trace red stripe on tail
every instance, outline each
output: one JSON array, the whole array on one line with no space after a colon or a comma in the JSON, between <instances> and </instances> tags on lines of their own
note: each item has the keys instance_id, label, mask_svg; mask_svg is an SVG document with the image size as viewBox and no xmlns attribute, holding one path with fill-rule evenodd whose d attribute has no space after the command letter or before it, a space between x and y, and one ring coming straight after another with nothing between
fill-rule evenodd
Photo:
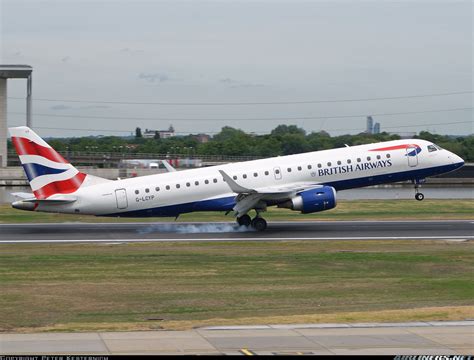
<instances>
[{"instance_id":1,"label":"red stripe on tail","mask_svg":"<svg viewBox=\"0 0 474 360\"><path fill-rule=\"evenodd\" d=\"M17 151L18 155L36 155L44 157L52 161L62 163L68 163L62 156L57 153L54 149L42 146L26 138L18 137L12 137L12 141Z\"/></svg>"},{"instance_id":2,"label":"red stripe on tail","mask_svg":"<svg viewBox=\"0 0 474 360\"><path fill-rule=\"evenodd\" d=\"M75 192L82 184L86 177L86 174L78 173L73 178L66 180L53 182L49 184L42 187L34 192L35 197L38 199L45 199L55 194L66 194Z\"/></svg>"}]
</instances>

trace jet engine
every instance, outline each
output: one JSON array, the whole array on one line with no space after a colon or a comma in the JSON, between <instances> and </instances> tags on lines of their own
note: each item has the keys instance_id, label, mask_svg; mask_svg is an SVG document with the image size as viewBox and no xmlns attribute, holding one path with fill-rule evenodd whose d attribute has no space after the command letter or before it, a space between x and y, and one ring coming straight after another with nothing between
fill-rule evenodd
<instances>
[{"instance_id":1,"label":"jet engine","mask_svg":"<svg viewBox=\"0 0 474 360\"><path fill-rule=\"evenodd\" d=\"M336 191L333 187L329 186L322 186L322 187L314 189L304 191L287 201L278 205L278 207L283 208L288 208L292 210L300 211L305 214L310 213L318 212L331 209L336 207Z\"/></svg>"}]
</instances>

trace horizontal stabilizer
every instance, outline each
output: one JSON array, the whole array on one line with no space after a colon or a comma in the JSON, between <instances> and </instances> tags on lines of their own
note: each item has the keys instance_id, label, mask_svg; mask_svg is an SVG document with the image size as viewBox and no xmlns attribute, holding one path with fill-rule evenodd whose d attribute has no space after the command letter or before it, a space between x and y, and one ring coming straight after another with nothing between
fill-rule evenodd
<instances>
[{"instance_id":1,"label":"horizontal stabilizer","mask_svg":"<svg viewBox=\"0 0 474 360\"><path fill-rule=\"evenodd\" d=\"M21 199L27 199L34 198L34 195L32 193L20 192L15 192L10 194L16 198Z\"/></svg>"},{"instance_id":2,"label":"horizontal stabilizer","mask_svg":"<svg viewBox=\"0 0 474 360\"><path fill-rule=\"evenodd\" d=\"M64 198L66 197L57 197L57 198L50 199L52 198L46 199L38 199L34 198L30 199L25 199L22 201L26 202L50 204L60 204L71 203L76 202L77 198L70 197Z\"/></svg>"}]
</instances>

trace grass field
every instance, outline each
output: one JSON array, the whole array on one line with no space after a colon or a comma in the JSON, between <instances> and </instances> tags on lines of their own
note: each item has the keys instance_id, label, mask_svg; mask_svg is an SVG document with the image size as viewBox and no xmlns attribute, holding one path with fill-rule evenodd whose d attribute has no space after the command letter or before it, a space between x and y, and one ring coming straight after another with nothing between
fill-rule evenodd
<instances>
[{"instance_id":1,"label":"grass field","mask_svg":"<svg viewBox=\"0 0 474 360\"><path fill-rule=\"evenodd\" d=\"M0 331L56 331L166 329L181 329L204 325L371 321L396 321L465 319L474 317L474 247L472 242L424 241L385 241L263 242L103 244L5 244L0 246Z\"/></svg>"},{"instance_id":2,"label":"grass field","mask_svg":"<svg viewBox=\"0 0 474 360\"><path fill-rule=\"evenodd\" d=\"M268 212L264 215L267 220L347 220L374 219L374 220L401 219L474 219L474 202L470 200L459 200L425 200L421 202L413 200L368 200L340 201L335 209L319 213L303 215L298 212L285 209L269 208ZM58 222L112 222L135 221L148 221L153 222L170 220L170 218L145 218L137 219L115 218L105 218L81 215L67 215L24 211L13 209L8 205L0 205L0 223ZM233 221L232 215L226 216L222 213L212 212L184 214L177 221Z\"/></svg>"}]
</instances>

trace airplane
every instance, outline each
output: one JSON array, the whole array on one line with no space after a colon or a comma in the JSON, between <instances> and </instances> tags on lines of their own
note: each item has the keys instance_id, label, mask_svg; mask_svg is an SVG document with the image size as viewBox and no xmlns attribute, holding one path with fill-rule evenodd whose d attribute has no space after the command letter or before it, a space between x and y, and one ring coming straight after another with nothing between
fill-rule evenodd
<instances>
[{"instance_id":1,"label":"airplane","mask_svg":"<svg viewBox=\"0 0 474 360\"><path fill-rule=\"evenodd\" d=\"M426 178L455 170L465 165L462 158L428 141L417 139L398 140L332 149L180 171L176 171L127 179L109 180L81 172L67 161L31 129L23 126L9 129L13 144L18 154L33 193L14 193L18 200L12 203L12 208L24 210L72 214L84 214L109 217L177 217L181 214L200 211L212 211L233 212L238 224L262 231L267 228L267 223L262 216L269 206L286 208L306 214L319 212L335 208L337 201L337 191L403 181L412 181L415 189L415 198L420 201L425 198L418 188ZM249 214L253 209L257 215L251 219Z\"/></svg>"}]
</instances>

